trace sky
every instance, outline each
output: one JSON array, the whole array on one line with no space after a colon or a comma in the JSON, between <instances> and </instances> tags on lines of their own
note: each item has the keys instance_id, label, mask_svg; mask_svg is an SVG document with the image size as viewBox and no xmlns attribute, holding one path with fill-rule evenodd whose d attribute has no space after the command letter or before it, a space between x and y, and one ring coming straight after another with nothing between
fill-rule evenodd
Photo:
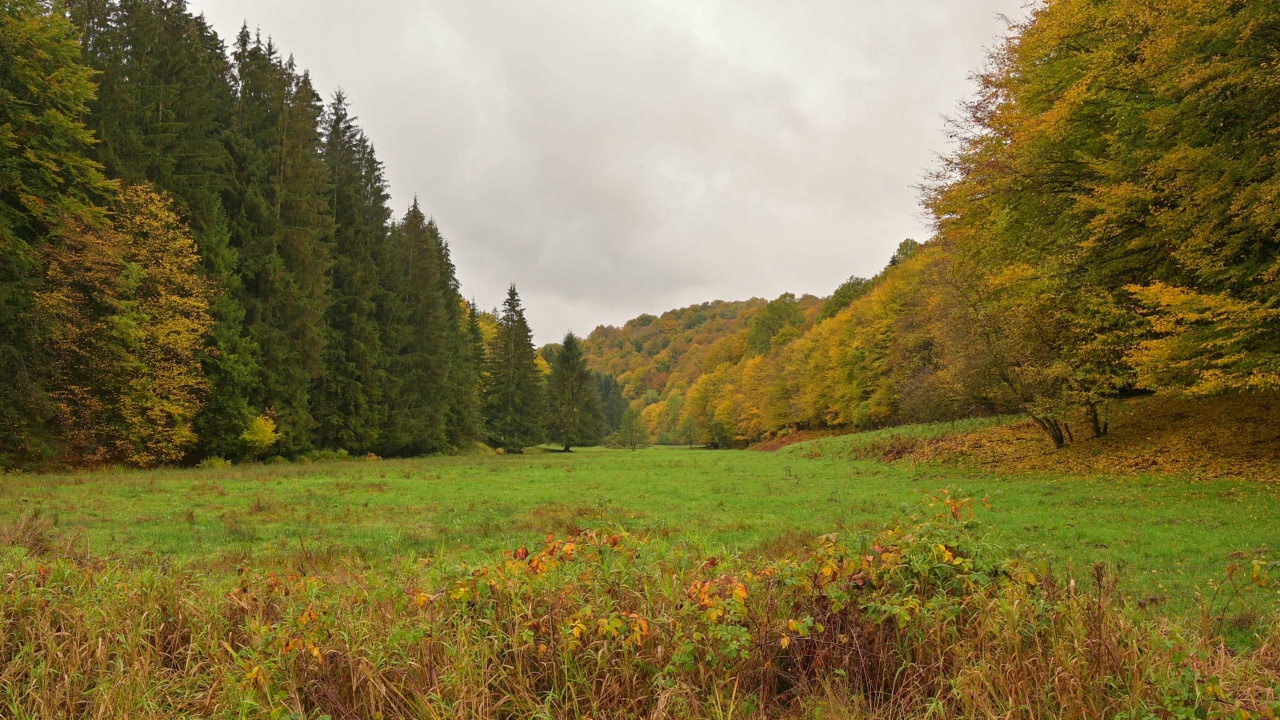
<instances>
[{"instance_id":1,"label":"sky","mask_svg":"<svg viewBox=\"0 0 1280 720\"><path fill-rule=\"evenodd\" d=\"M930 237L916 187L948 147L945 120L972 91L971 76L1006 31L1005 17L1022 18L1022 0L522 0L188 0L229 43L245 21L306 67L323 93L343 88L385 166L397 215L416 197L449 241L464 293L485 308L496 307L515 282L539 344L650 313L716 299L774 298L784 292L827 296L848 277L878 273L902 239Z\"/></svg>"}]
</instances>

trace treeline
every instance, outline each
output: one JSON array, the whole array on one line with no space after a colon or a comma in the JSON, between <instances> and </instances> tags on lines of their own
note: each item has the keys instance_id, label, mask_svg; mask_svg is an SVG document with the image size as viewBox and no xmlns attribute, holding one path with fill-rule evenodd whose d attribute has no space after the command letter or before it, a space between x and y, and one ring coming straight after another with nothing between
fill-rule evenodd
<instances>
[{"instance_id":1,"label":"treeline","mask_svg":"<svg viewBox=\"0 0 1280 720\"><path fill-rule=\"evenodd\" d=\"M1039 5L980 74L980 91L953 127L958 148L926 183L925 202L935 221L935 235L922 246L908 240L876 279L850 281L811 323L789 295L770 303L786 322L720 341L726 352L705 355L695 377L673 374L655 399L643 385L627 387L656 436L673 443L692 433L703 443L741 443L802 427L869 427L990 413L1026 413L1056 446L1107 432L1109 403L1129 393L1153 391L1197 396L1268 389L1280 385L1280 174L1280 91L1273 68L1280 53L1280 3L1116 0L1052 0ZM618 332L599 330L591 342Z\"/></svg>"},{"instance_id":2,"label":"treeline","mask_svg":"<svg viewBox=\"0 0 1280 720\"><path fill-rule=\"evenodd\" d=\"M144 466L215 458L238 460L334 451L401 456L459 450L485 439L515 451L549 433L545 383L514 288L501 317L481 312L462 298L446 239L415 201L400 220L393 219L383 167L340 92L324 103L307 74L270 42L244 28L229 47L180 0L66 0L53 7L39 0L14 0L0 12L0 467L125 464ZM575 443L603 434L601 429L566 436Z\"/></svg>"}]
</instances>

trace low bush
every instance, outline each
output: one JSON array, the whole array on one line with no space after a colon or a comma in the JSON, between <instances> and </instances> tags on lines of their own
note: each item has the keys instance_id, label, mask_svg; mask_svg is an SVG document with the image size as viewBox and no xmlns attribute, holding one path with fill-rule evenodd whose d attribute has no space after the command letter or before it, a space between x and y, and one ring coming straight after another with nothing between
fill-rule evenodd
<instances>
[{"instance_id":1,"label":"low bush","mask_svg":"<svg viewBox=\"0 0 1280 720\"><path fill-rule=\"evenodd\" d=\"M195 467L203 469L224 469L232 466L232 462L223 458L215 456L203 459Z\"/></svg>"}]
</instances>

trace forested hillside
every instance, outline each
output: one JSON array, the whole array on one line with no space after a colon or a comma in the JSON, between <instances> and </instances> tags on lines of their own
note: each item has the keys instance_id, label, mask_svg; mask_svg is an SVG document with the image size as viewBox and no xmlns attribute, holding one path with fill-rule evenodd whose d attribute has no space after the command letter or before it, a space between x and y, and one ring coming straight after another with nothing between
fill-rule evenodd
<instances>
[{"instance_id":1,"label":"forested hillside","mask_svg":"<svg viewBox=\"0 0 1280 720\"><path fill-rule=\"evenodd\" d=\"M69 1L52 7L38 0L16 0L0 9L0 444L0 467L132 465L293 457L324 451L405 456L459 449L485 438L487 384L485 344L518 318L480 313L463 300L446 240L417 201L394 220L382 164L340 91L324 102L308 75L270 41L244 27L229 47L179 0ZM542 428L540 374L519 405L525 425ZM532 358L528 334L521 349Z\"/></svg>"},{"instance_id":2,"label":"forested hillside","mask_svg":"<svg viewBox=\"0 0 1280 720\"><path fill-rule=\"evenodd\" d=\"M798 311L768 343L752 342L750 323L714 328L715 338L683 342L717 349L675 366L631 360L644 344L626 343L652 321L644 317L622 329L600 328L588 341L596 367L630 371L627 396L643 409L653 433L672 442L687 434L709 443L744 443L801 426L863 428L993 413L1025 413L1056 447L1107 433L1113 400L1147 391L1191 397L1255 392L1280 385L1280 174L1280 89L1274 69L1280 54L1280 6L1272 2L1114 0L1056 0L1042 4L993 55L979 78L980 90L953 125L957 148L928 180L923 198L936 232L927 244L904 243L885 271L868 283L850 282L833 299L840 311L809 326Z\"/></svg>"}]
</instances>

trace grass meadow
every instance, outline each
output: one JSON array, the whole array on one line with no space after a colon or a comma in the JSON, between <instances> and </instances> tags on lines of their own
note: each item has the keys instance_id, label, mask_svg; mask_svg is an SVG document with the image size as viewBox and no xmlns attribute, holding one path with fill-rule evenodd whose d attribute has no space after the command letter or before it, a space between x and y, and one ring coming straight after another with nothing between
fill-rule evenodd
<instances>
[{"instance_id":1,"label":"grass meadow","mask_svg":"<svg viewBox=\"0 0 1280 720\"><path fill-rule=\"evenodd\" d=\"M583 449L567 454L536 448L525 454L182 470L8 477L1 485L0 523L13 523L23 514L40 513L94 556L130 557L148 553L184 561L232 567L254 557L302 550L370 559L408 555L477 560L539 541L546 535L617 526L658 540L686 542L712 553L748 553L780 544L797 545L824 533L868 533L945 489L975 496L978 520L989 526L996 542L1058 569L1084 574L1097 562L1109 563L1132 596L1163 599L1181 611L1236 558L1256 556L1280 547L1280 495L1276 486L1241 480L1191 481L1180 476L1087 476L1043 474L1001 477L949 466L859 459L858 449L904 432L826 438L771 453L654 447L638 451ZM939 430L926 426L905 433L928 436Z\"/></svg>"},{"instance_id":2,"label":"grass meadow","mask_svg":"<svg viewBox=\"0 0 1280 720\"><path fill-rule=\"evenodd\" d=\"M1280 630L1275 621L1274 548L1280 545L1280 496L1274 483L1167 475L994 474L953 465L913 462L903 448L962 429L947 424L820 439L769 452L658 448L474 456L3 477L0 488L0 700L1 717L554 718L1273 717L1280 708Z\"/></svg>"}]
</instances>

